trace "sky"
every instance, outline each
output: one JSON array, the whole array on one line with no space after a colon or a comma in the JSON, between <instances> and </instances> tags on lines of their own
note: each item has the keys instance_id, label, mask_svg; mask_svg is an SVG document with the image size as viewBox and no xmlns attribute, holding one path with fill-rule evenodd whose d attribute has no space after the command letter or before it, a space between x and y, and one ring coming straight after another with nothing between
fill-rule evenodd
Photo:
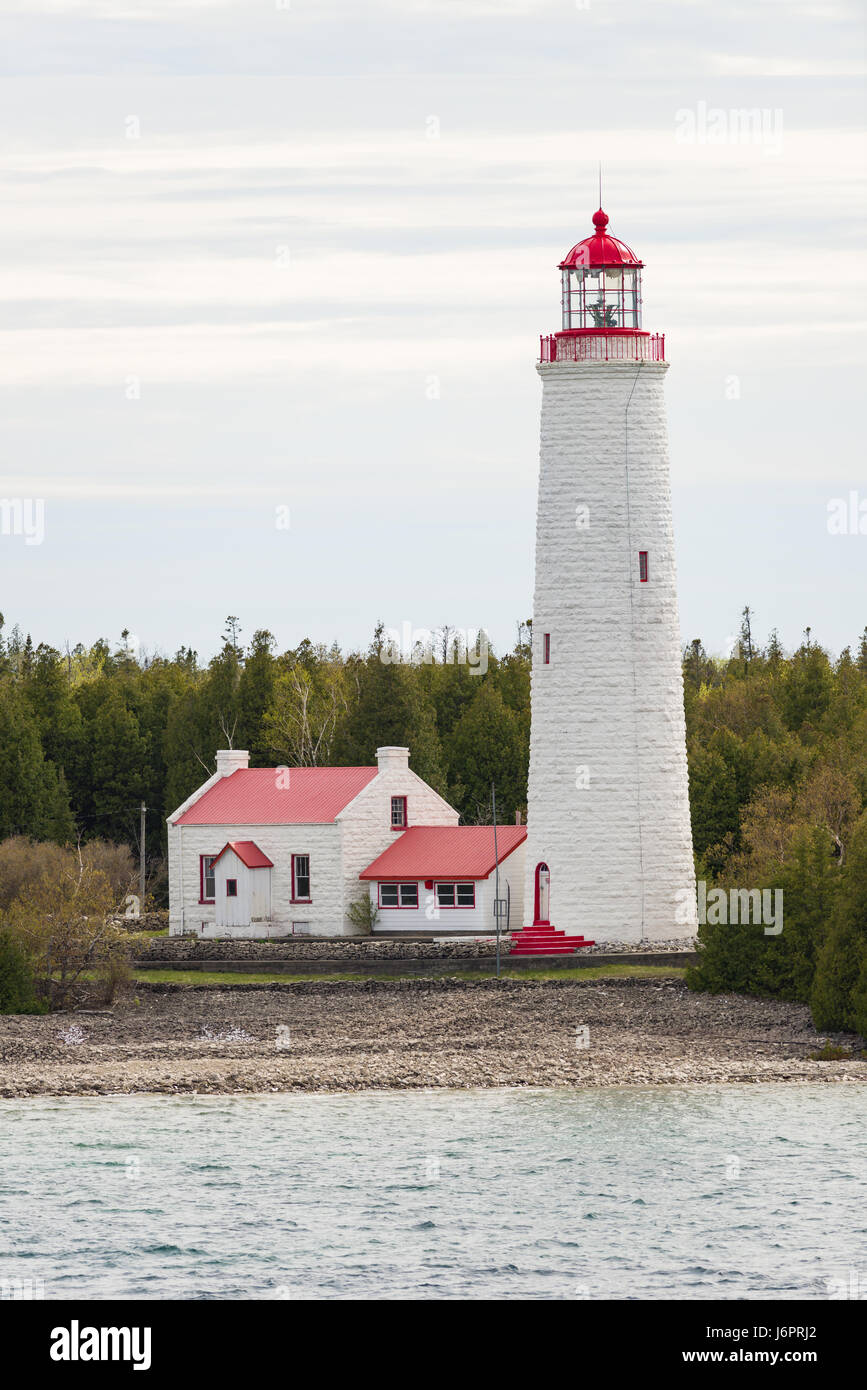
<instances>
[{"instance_id":1,"label":"sky","mask_svg":"<svg viewBox=\"0 0 867 1390\"><path fill-rule=\"evenodd\" d=\"M559 259L591 229L600 160L609 228L644 260L644 328L664 333L682 638L727 653L747 603L760 641L774 628L790 649L806 628L836 654L867 625L867 470L863 459L865 10L852 2L714 4L701 0L369 0L362 4L276 0L0 1L0 302L0 499L0 607L7 621L58 647L128 632L146 654L191 646L206 660L219 648L227 613L239 616L242 641L268 627L282 650L305 638L364 649L378 619L388 627L485 629L502 652L531 611L540 395L538 337L559 328Z\"/></svg>"}]
</instances>

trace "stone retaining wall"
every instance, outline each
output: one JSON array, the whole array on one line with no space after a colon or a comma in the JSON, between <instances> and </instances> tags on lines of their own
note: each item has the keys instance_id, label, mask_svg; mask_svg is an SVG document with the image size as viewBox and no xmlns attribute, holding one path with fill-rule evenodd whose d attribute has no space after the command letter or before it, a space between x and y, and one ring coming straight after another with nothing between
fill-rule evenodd
<instances>
[{"instance_id":1,"label":"stone retaining wall","mask_svg":"<svg viewBox=\"0 0 867 1390\"><path fill-rule=\"evenodd\" d=\"M225 963L240 968L247 963L254 969L256 962L285 968L290 964L330 965L337 971L354 962L477 961L487 966L496 953L491 939L464 941L441 939L429 942L394 939L357 938L300 939L257 941L158 937L143 943L135 952L137 965L155 968L162 963L173 967L186 963L200 969L207 963ZM679 966L696 958L678 942L668 949L655 944L645 946L584 948L574 955L546 957L546 963L578 964L604 962L622 958L626 963L634 957L642 963L665 964L669 958ZM510 968L526 963L526 968L533 968L541 958L533 957L510 958ZM508 957L509 941L505 938L501 943L501 955L504 960Z\"/></svg>"},{"instance_id":2,"label":"stone retaining wall","mask_svg":"<svg viewBox=\"0 0 867 1390\"><path fill-rule=\"evenodd\" d=\"M410 942L392 939L338 937L323 939L273 939L265 941L234 939L215 940L180 937L154 937L135 952L139 961L205 961L350 960L387 959L469 958L492 955L491 941L458 942L446 940L431 942Z\"/></svg>"}]
</instances>

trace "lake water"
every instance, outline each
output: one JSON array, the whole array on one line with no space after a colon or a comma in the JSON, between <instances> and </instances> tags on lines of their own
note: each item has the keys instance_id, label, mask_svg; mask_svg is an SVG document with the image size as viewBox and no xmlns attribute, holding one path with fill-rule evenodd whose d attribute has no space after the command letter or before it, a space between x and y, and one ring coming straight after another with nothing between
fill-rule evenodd
<instances>
[{"instance_id":1,"label":"lake water","mask_svg":"<svg viewBox=\"0 0 867 1390\"><path fill-rule=\"evenodd\" d=\"M0 1276L9 1297L20 1279L48 1298L634 1298L825 1298L844 1289L867 1293L867 1086L842 1084L729 1086L575 1091L509 1090L244 1097L129 1097L0 1101Z\"/></svg>"}]
</instances>

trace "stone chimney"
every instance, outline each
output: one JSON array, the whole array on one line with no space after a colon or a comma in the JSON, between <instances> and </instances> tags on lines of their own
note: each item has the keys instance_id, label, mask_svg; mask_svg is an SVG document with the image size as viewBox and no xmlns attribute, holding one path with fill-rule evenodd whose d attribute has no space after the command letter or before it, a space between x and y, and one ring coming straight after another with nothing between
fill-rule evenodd
<instances>
[{"instance_id":1,"label":"stone chimney","mask_svg":"<svg viewBox=\"0 0 867 1390\"><path fill-rule=\"evenodd\" d=\"M409 749L405 747L393 746L385 746L377 749L376 754L378 766L380 772L395 770L408 770Z\"/></svg>"},{"instance_id":2,"label":"stone chimney","mask_svg":"<svg viewBox=\"0 0 867 1390\"><path fill-rule=\"evenodd\" d=\"M249 768L249 752L245 750L218 750L216 754L216 774L222 777L229 776L237 770Z\"/></svg>"}]
</instances>

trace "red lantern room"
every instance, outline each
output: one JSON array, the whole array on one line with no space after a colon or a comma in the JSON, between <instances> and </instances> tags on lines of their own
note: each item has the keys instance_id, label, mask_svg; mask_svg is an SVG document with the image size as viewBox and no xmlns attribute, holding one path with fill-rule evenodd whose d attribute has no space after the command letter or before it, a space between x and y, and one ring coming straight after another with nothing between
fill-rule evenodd
<instances>
[{"instance_id":1,"label":"red lantern room","mask_svg":"<svg viewBox=\"0 0 867 1390\"><path fill-rule=\"evenodd\" d=\"M541 361L623 358L664 360L664 337L651 336L642 330L641 272L644 265L629 246L608 234L608 215L601 208L593 214L594 233L575 245L560 264L562 292L562 327L559 333L542 339Z\"/></svg>"},{"instance_id":2,"label":"red lantern room","mask_svg":"<svg viewBox=\"0 0 867 1390\"><path fill-rule=\"evenodd\" d=\"M601 208L593 215L594 233L574 246L561 263L563 331L595 332L615 330L633 332L641 330L641 271L643 264L625 243L609 235L607 229L608 215Z\"/></svg>"}]
</instances>

